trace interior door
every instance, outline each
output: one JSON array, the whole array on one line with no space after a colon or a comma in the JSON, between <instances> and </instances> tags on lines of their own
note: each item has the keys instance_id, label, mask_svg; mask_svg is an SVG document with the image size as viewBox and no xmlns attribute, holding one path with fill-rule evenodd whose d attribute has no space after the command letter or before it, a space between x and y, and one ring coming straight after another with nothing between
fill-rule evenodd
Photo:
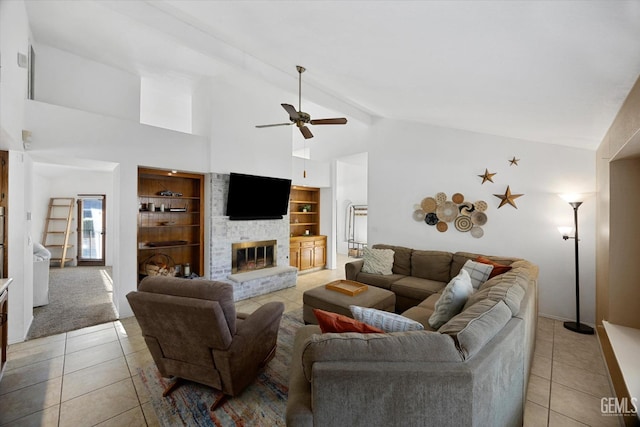
<instances>
[{"instance_id":1,"label":"interior door","mask_svg":"<svg viewBox=\"0 0 640 427\"><path fill-rule=\"evenodd\" d=\"M106 222L105 195L78 195L78 228L77 232L78 240L78 266L84 265L105 266L105 226Z\"/></svg>"}]
</instances>

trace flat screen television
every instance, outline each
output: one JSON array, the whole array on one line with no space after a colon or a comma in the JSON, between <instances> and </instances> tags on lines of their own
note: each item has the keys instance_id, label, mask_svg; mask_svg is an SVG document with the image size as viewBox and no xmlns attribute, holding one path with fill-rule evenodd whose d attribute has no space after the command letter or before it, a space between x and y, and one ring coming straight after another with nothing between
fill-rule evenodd
<instances>
[{"instance_id":1,"label":"flat screen television","mask_svg":"<svg viewBox=\"0 0 640 427\"><path fill-rule=\"evenodd\" d=\"M226 213L230 220L255 220L280 219L287 214L291 184L291 179L276 178L235 173L231 173L230 177Z\"/></svg>"}]
</instances>

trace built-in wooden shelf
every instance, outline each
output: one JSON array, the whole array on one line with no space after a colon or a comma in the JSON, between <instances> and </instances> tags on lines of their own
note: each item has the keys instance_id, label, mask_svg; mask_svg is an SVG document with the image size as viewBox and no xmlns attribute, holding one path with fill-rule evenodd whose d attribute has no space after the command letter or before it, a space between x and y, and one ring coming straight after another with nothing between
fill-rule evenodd
<instances>
[{"instance_id":1,"label":"built-in wooden shelf","mask_svg":"<svg viewBox=\"0 0 640 427\"><path fill-rule=\"evenodd\" d=\"M190 264L190 270L202 276L204 271L204 175L186 172L181 172L139 167L138 172L138 253L139 277L144 277L143 264L154 254L166 255L177 265ZM176 242L184 240L185 244L173 244L161 245L162 242ZM161 195L162 191L170 191L181 195ZM154 211L147 208L151 202L155 205ZM164 211L159 209L164 204ZM154 243L153 247L148 245Z\"/></svg>"},{"instance_id":2,"label":"built-in wooden shelf","mask_svg":"<svg viewBox=\"0 0 640 427\"><path fill-rule=\"evenodd\" d=\"M640 396L640 360L638 356L640 353L640 329L613 324L607 321L602 321L603 325L622 374L624 381L630 396L635 397Z\"/></svg>"}]
</instances>

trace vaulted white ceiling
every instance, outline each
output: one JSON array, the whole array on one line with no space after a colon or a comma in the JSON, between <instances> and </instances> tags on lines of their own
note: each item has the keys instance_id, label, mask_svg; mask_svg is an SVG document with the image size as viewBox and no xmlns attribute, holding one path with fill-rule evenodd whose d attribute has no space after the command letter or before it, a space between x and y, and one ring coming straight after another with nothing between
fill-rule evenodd
<instances>
[{"instance_id":1,"label":"vaulted white ceiling","mask_svg":"<svg viewBox=\"0 0 640 427\"><path fill-rule=\"evenodd\" d=\"M367 124L377 117L414 121L536 141L592 149L596 149L640 72L640 1L293 1L54 1L29 0L26 6L35 40L140 74L174 75L188 80L243 71L289 93L296 91L296 64L305 65L305 99Z\"/></svg>"}]
</instances>

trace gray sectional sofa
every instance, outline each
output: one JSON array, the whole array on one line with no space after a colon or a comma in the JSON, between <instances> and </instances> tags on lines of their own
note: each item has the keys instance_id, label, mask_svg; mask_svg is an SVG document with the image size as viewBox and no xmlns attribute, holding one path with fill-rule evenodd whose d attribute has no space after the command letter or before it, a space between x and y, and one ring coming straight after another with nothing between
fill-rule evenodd
<instances>
[{"instance_id":1,"label":"gray sectional sofa","mask_svg":"<svg viewBox=\"0 0 640 427\"><path fill-rule=\"evenodd\" d=\"M346 265L347 278L392 290L397 296L396 311L425 325L425 331L399 332L380 334L341 333L322 334L316 325L307 325L298 330L294 343L286 418L289 426L361 425L446 426L522 426L527 385L534 348L537 317L537 266L523 259L486 256L498 263L511 265L511 270L488 280L470 297L461 312L435 331L430 328L428 321L435 304L448 281L457 274L467 260L476 258L478 254L412 250L408 248L378 245L395 250L393 274L385 276L361 273L361 259Z\"/></svg>"}]
</instances>

